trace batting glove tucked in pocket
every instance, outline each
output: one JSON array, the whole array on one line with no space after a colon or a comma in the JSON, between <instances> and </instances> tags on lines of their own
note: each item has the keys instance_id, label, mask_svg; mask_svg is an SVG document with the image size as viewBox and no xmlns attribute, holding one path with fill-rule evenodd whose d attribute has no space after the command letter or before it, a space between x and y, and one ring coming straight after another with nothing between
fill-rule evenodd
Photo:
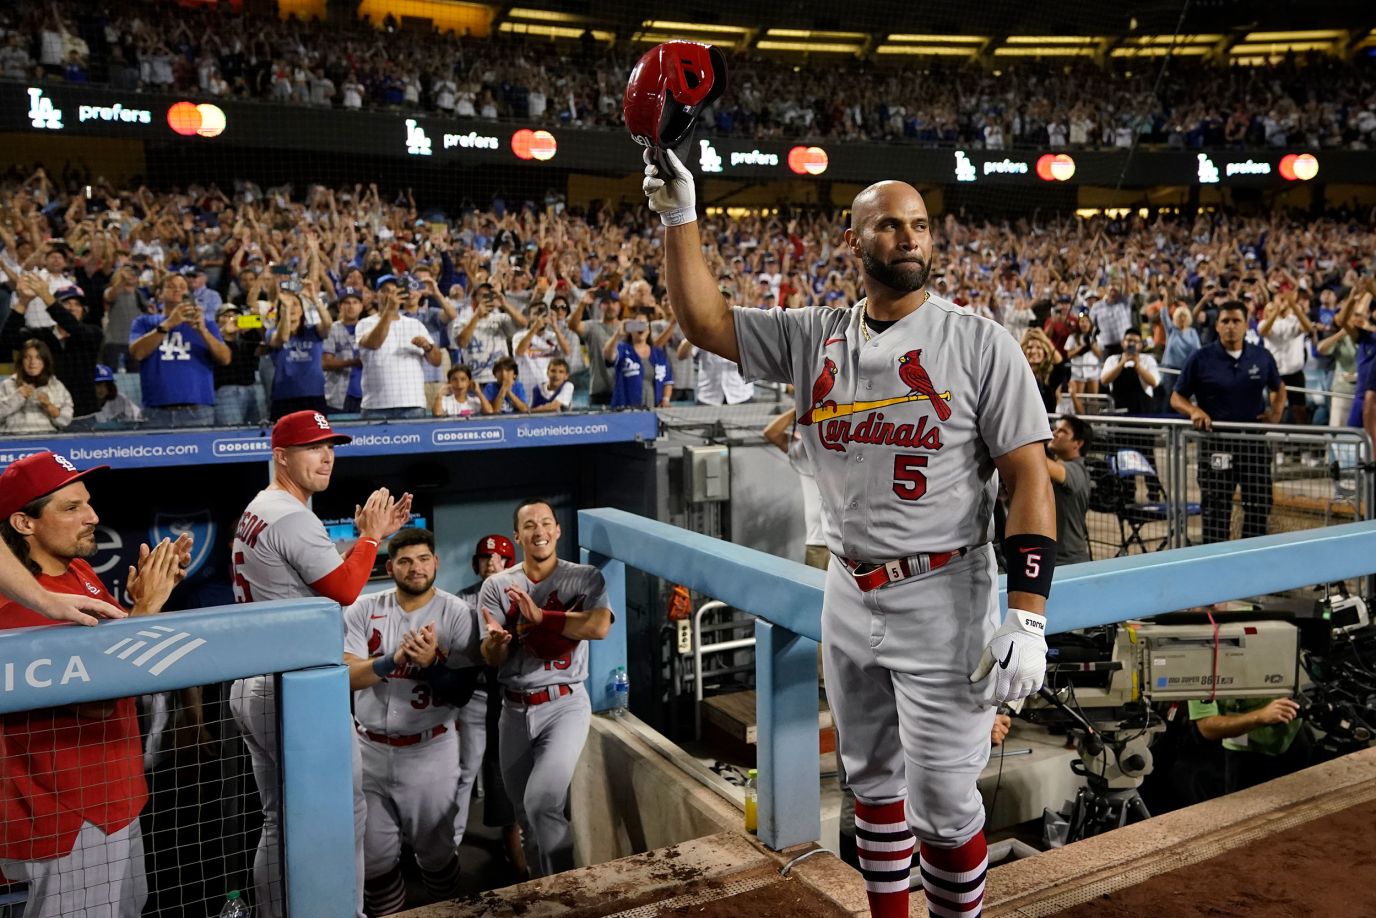
<instances>
[{"instance_id":1,"label":"batting glove tucked in pocket","mask_svg":"<svg viewBox=\"0 0 1376 918\"><path fill-rule=\"evenodd\" d=\"M646 166L642 186L651 210L658 214L664 226L676 226L696 220L694 181L692 175L674 153L668 149L656 151L646 148L643 155Z\"/></svg>"},{"instance_id":2,"label":"batting glove tucked in pocket","mask_svg":"<svg viewBox=\"0 0 1376 918\"><path fill-rule=\"evenodd\" d=\"M986 697L992 705L1018 701L1036 692L1042 685L1045 677L1047 646L1045 639L1046 619L1044 615L1010 608L1003 623L992 636L970 678L972 684L987 680L991 683L985 687Z\"/></svg>"}]
</instances>

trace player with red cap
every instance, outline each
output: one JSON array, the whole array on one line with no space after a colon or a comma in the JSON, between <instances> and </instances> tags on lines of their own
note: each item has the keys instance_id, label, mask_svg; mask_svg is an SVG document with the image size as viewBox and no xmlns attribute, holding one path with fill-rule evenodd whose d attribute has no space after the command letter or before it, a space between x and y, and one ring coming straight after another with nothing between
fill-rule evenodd
<instances>
[{"instance_id":1,"label":"player with red cap","mask_svg":"<svg viewBox=\"0 0 1376 918\"><path fill-rule=\"evenodd\" d=\"M480 770L483 776L484 796L483 819L484 826L501 829L506 856L518 876L524 878L526 867L519 826L503 784L496 743L502 704L502 694L498 686L496 668L485 667L482 681L470 700L459 711L460 771L458 786L459 809L455 821L455 846L460 845L465 834L473 790ZM472 570L481 579L458 595L477 610L481 585L491 576L512 566L516 559L515 546L509 537L492 532L477 540L472 558Z\"/></svg>"},{"instance_id":2,"label":"player with red cap","mask_svg":"<svg viewBox=\"0 0 1376 918\"><path fill-rule=\"evenodd\" d=\"M276 422L271 436L275 481L252 499L238 522L232 548L232 574L236 602L248 602L325 596L345 606L355 602L372 571L380 541L404 525L410 514L411 494L394 498L386 488L376 489L354 515L360 538L342 559L320 520L309 510L310 497L327 489L334 466L336 446L349 443L352 437L334 431L324 413L308 410L287 414ZM238 680L232 687L230 705L249 748L265 819L254 863L255 902L260 918L271 918L283 914L281 885L278 762L275 694L271 675ZM355 742L354 753L357 898L361 914L365 812L361 788L361 762Z\"/></svg>"},{"instance_id":3,"label":"player with red cap","mask_svg":"<svg viewBox=\"0 0 1376 918\"><path fill-rule=\"evenodd\" d=\"M27 916L83 915L104 918L140 913L147 895L143 848L138 816L147 800L141 741L133 697L3 715L0 719L0 847L0 870L8 880L28 883ZM95 527L99 521L83 478L105 466L80 471L63 456L45 451L16 460L0 476L0 535L26 573L43 591L90 597L110 606L118 605L86 559L96 552ZM134 602L132 615L158 614L180 578L191 547L190 535L173 542L167 539L152 549L142 545L138 565L130 568L127 588ZM54 625L49 618L16 601L0 602L0 630Z\"/></svg>"}]
</instances>

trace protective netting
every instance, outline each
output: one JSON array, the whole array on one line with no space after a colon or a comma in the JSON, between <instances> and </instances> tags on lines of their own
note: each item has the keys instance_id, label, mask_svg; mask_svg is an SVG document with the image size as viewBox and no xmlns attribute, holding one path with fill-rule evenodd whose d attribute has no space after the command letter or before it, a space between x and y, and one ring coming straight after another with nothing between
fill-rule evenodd
<instances>
[{"instance_id":1,"label":"protective netting","mask_svg":"<svg viewBox=\"0 0 1376 918\"><path fill-rule=\"evenodd\" d=\"M1197 337L1207 344L1219 302L1246 301L1255 336L1282 356L1289 386L1313 389L1286 417L1334 420L1327 393L1349 394L1369 349L1364 280L1371 256L1372 37L1340 8L1323 21L1244 24L1225 7L1184 4L1135 13L987 7L928 15L876 7L814 15L812 28L726 7L689 22L650 20L623 2L592 12L432 3L304 3L138 4L106 10L81 3L18 3L0 14L7 179L0 197L6 301L25 311L0 342L7 352L68 337L52 316L71 309L82 333L0 394L8 432L253 424L302 407L376 419L501 413L692 400L735 403L748 395L730 369L688 347L665 309L657 226L639 194L639 151L621 126L621 98L632 63L655 42L675 37L712 41L729 60L728 86L679 151L699 179L708 260L728 297L744 306L846 305L863 293L859 267L842 241L851 196L871 180L904 178L922 189L934 222L933 290L1004 323L1019 339L1033 326L1047 333L1030 355L1047 390L1087 397L1115 390L1118 409L1171 411L1164 393ZM1101 381L1127 330L1141 330L1156 382ZM631 359L623 345L650 346L652 358Z\"/></svg>"},{"instance_id":2,"label":"protective netting","mask_svg":"<svg viewBox=\"0 0 1376 918\"><path fill-rule=\"evenodd\" d=\"M229 709L227 683L184 690L10 714L3 716L7 801L0 829L5 848L0 857L0 904L15 909L10 914L102 912L102 907L117 904L111 914L158 916L217 914L231 890L242 890L245 901L252 903L252 862L262 815L243 740Z\"/></svg>"}]
</instances>

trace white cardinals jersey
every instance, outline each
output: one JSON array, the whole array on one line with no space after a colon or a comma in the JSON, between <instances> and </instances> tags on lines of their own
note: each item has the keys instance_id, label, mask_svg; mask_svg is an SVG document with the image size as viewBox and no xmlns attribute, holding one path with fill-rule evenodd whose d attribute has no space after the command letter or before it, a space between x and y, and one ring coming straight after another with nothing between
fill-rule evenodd
<instances>
[{"instance_id":1,"label":"white cardinals jersey","mask_svg":"<svg viewBox=\"0 0 1376 918\"><path fill-rule=\"evenodd\" d=\"M405 633L434 623L439 652L438 659L453 670L482 664L479 648L481 634L473 607L455 595L438 589L428 604L408 613L399 606L396 589L364 596L345 610L345 653L364 659L395 652ZM395 736L409 736L455 720L457 713L455 706L434 702L430 687L411 663L404 663L376 685L354 692L355 719L365 730Z\"/></svg>"},{"instance_id":2,"label":"white cardinals jersey","mask_svg":"<svg viewBox=\"0 0 1376 918\"><path fill-rule=\"evenodd\" d=\"M999 325L934 295L920 307L880 333L862 331L864 299L848 310L815 307L787 310L733 309L742 370L745 376L795 384L798 425L823 499L826 542L832 553L858 561L881 562L918 553L947 551L990 542L997 484L992 460L1028 443L1050 439L1049 423L1032 372L1018 345Z\"/></svg>"}]
</instances>

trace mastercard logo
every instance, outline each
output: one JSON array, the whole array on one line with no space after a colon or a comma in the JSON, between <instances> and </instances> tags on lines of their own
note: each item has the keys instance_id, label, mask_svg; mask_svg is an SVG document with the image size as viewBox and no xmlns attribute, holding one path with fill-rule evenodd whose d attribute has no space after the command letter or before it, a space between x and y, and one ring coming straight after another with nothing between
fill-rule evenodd
<instances>
[{"instance_id":1,"label":"mastercard logo","mask_svg":"<svg viewBox=\"0 0 1376 918\"><path fill-rule=\"evenodd\" d=\"M179 135L188 136L217 137L225 131L227 121L225 113L218 106L206 103L198 104L187 102L178 102L170 107L167 114L167 120L170 128Z\"/></svg>"},{"instance_id":2,"label":"mastercard logo","mask_svg":"<svg viewBox=\"0 0 1376 918\"><path fill-rule=\"evenodd\" d=\"M513 153L522 160L529 160L548 161L556 155L557 149L557 141L549 131L541 130L520 129L511 136L511 148Z\"/></svg>"},{"instance_id":3,"label":"mastercard logo","mask_svg":"<svg viewBox=\"0 0 1376 918\"><path fill-rule=\"evenodd\" d=\"M1311 154L1288 154L1281 159L1278 165L1278 170L1283 179L1290 181L1308 181L1314 178L1319 170L1319 164L1317 158Z\"/></svg>"},{"instance_id":4,"label":"mastercard logo","mask_svg":"<svg viewBox=\"0 0 1376 918\"><path fill-rule=\"evenodd\" d=\"M787 158L788 167L796 174L803 175L819 175L826 171L829 164L829 159L825 150L815 146L810 147L796 146L790 149Z\"/></svg>"},{"instance_id":5,"label":"mastercard logo","mask_svg":"<svg viewBox=\"0 0 1376 918\"><path fill-rule=\"evenodd\" d=\"M1045 154L1038 159L1035 168L1037 176L1045 181L1067 181L1075 174L1076 168L1073 158L1066 154Z\"/></svg>"}]
</instances>

